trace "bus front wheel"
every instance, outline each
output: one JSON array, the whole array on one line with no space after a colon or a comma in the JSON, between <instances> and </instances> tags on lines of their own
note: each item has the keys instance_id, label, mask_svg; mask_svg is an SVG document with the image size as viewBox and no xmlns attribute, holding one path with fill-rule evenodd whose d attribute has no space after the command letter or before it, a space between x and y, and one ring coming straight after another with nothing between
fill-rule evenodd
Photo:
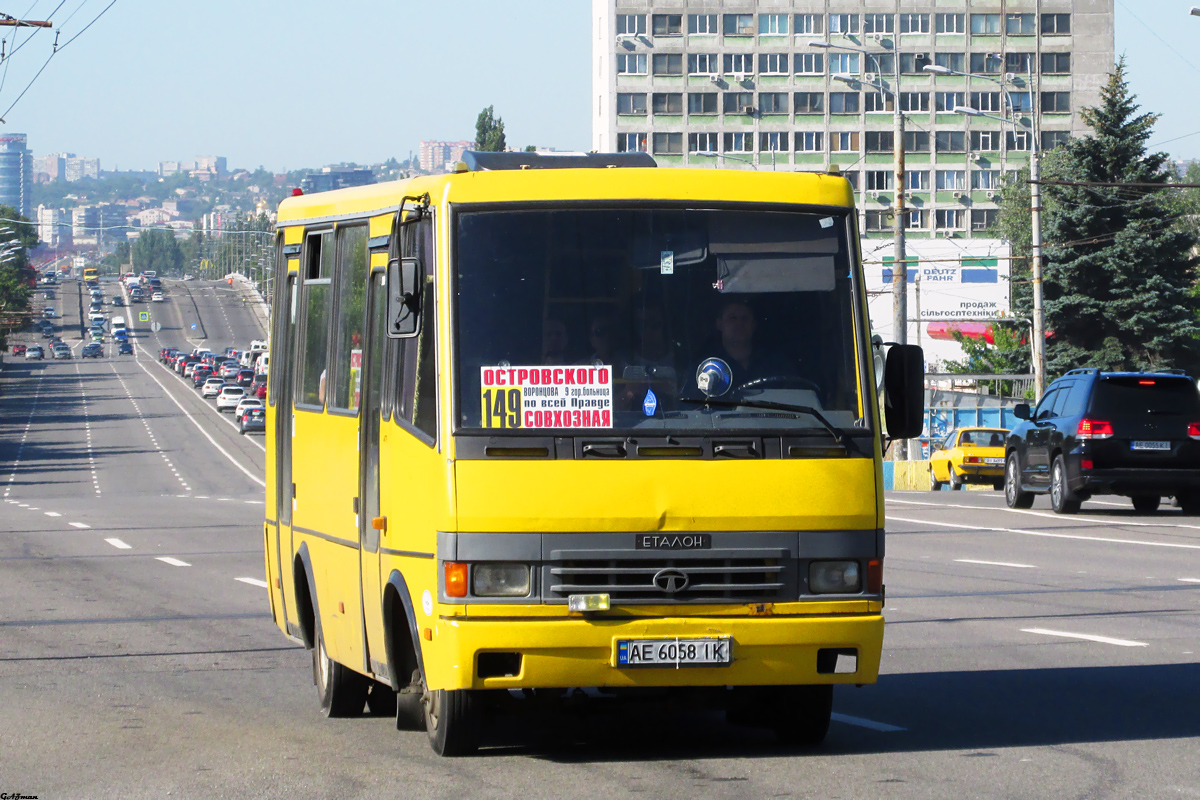
<instances>
[{"instance_id":1,"label":"bus front wheel","mask_svg":"<svg viewBox=\"0 0 1200 800\"><path fill-rule=\"evenodd\" d=\"M440 756L453 756L470 755L478 749L480 735L479 704L472 690L426 690L423 700L426 728L432 749Z\"/></svg>"},{"instance_id":2,"label":"bus front wheel","mask_svg":"<svg viewBox=\"0 0 1200 800\"><path fill-rule=\"evenodd\" d=\"M775 711L774 730L779 741L784 745L809 747L819 745L825 739L831 719L833 698L833 685L792 686L780 687L781 693Z\"/></svg>"},{"instance_id":3,"label":"bus front wheel","mask_svg":"<svg viewBox=\"0 0 1200 800\"><path fill-rule=\"evenodd\" d=\"M313 654L313 665L314 681L318 691L321 713L327 717L348 717L361 715L367 701L370 684L368 679L331 659L326 648L323 632L318 623Z\"/></svg>"}]
</instances>

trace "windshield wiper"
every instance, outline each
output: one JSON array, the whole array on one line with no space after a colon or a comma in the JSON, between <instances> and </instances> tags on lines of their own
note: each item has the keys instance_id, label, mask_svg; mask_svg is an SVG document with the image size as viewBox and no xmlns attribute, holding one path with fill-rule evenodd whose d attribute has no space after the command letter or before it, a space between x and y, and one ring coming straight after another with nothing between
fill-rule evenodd
<instances>
[{"instance_id":1,"label":"windshield wiper","mask_svg":"<svg viewBox=\"0 0 1200 800\"><path fill-rule=\"evenodd\" d=\"M824 429L828 431L838 445L852 447L857 450L857 445L847 438L843 430L835 426L818 410L810 406L805 405L781 403L770 401L742 400L738 401L707 398L703 400L688 398L682 398L683 402L693 403L704 406L713 406L731 408L745 407L794 412L810 415L819 422Z\"/></svg>"}]
</instances>

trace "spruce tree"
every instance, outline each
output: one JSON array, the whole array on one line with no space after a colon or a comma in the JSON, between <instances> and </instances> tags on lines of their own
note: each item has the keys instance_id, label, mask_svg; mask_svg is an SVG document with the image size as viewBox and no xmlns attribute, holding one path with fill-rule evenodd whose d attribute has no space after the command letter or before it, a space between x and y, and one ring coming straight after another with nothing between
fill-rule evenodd
<instances>
[{"instance_id":1,"label":"spruce tree","mask_svg":"<svg viewBox=\"0 0 1200 800\"><path fill-rule=\"evenodd\" d=\"M1055 170L1047 170L1046 177L1069 182L1114 183L1125 186L1046 185L1042 195L1048 200L1043 218L1046 262L1044 271L1046 329L1054 332L1047 344L1047 371L1051 377L1077 367L1128 370L1194 366L1200 304L1190 291L1196 279L1195 233L1178 224L1177 211L1170 195L1167 153L1147 153L1146 144L1158 115L1141 112L1129 87L1123 58L1102 89L1098 107L1084 109L1083 118L1093 133L1062 145Z\"/></svg>"}]
</instances>

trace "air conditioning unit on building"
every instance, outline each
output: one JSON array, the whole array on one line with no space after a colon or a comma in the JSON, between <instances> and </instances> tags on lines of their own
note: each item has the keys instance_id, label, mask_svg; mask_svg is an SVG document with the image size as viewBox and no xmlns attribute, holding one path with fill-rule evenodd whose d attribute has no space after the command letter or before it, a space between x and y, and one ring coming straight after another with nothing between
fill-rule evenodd
<instances>
[{"instance_id":1,"label":"air conditioning unit on building","mask_svg":"<svg viewBox=\"0 0 1200 800\"><path fill-rule=\"evenodd\" d=\"M954 237L954 231L950 230L945 230L941 232L943 237L948 239Z\"/></svg>"},{"instance_id":2,"label":"air conditioning unit on building","mask_svg":"<svg viewBox=\"0 0 1200 800\"><path fill-rule=\"evenodd\" d=\"M877 74L868 72L863 74L863 80L869 82L874 82L877 78Z\"/></svg>"},{"instance_id":3,"label":"air conditioning unit on building","mask_svg":"<svg viewBox=\"0 0 1200 800\"><path fill-rule=\"evenodd\" d=\"M883 38L884 38L882 33L874 33L871 38L876 42L882 42Z\"/></svg>"},{"instance_id":4,"label":"air conditioning unit on building","mask_svg":"<svg viewBox=\"0 0 1200 800\"><path fill-rule=\"evenodd\" d=\"M971 162L977 162L982 158L981 154L977 153L973 153L969 155Z\"/></svg>"},{"instance_id":5,"label":"air conditioning unit on building","mask_svg":"<svg viewBox=\"0 0 1200 800\"><path fill-rule=\"evenodd\" d=\"M1004 81L1007 83L1013 83L1017 76L1013 73L1004 73Z\"/></svg>"},{"instance_id":6,"label":"air conditioning unit on building","mask_svg":"<svg viewBox=\"0 0 1200 800\"><path fill-rule=\"evenodd\" d=\"M952 193L952 197L957 200L962 199L963 195L963 193L959 191L956 191Z\"/></svg>"},{"instance_id":7,"label":"air conditioning unit on building","mask_svg":"<svg viewBox=\"0 0 1200 800\"><path fill-rule=\"evenodd\" d=\"M746 78L746 74L742 72L735 72L733 77L735 82L740 84L744 82Z\"/></svg>"},{"instance_id":8,"label":"air conditioning unit on building","mask_svg":"<svg viewBox=\"0 0 1200 800\"><path fill-rule=\"evenodd\" d=\"M722 81L721 75L713 74L708 77L710 81L715 84L720 84Z\"/></svg>"},{"instance_id":9,"label":"air conditioning unit on building","mask_svg":"<svg viewBox=\"0 0 1200 800\"><path fill-rule=\"evenodd\" d=\"M1000 195L995 191L986 191L986 197L990 200L996 200L1000 199Z\"/></svg>"}]
</instances>

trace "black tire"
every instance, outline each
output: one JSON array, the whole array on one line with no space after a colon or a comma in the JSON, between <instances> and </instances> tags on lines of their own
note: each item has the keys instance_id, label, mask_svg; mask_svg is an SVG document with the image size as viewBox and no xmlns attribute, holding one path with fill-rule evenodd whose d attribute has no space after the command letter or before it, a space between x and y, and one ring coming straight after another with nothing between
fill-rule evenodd
<instances>
[{"instance_id":1,"label":"black tire","mask_svg":"<svg viewBox=\"0 0 1200 800\"><path fill-rule=\"evenodd\" d=\"M774 731L780 743L788 746L813 747L821 744L827 734L832 714L833 685L778 687L780 695L774 709Z\"/></svg>"},{"instance_id":2,"label":"black tire","mask_svg":"<svg viewBox=\"0 0 1200 800\"><path fill-rule=\"evenodd\" d=\"M1185 516L1200 516L1200 493L1192 492L1188 492L1180 495L1176 497L1177 504Z\"/></svg>"},{"instance_id":3,"label":"black tire","mask_svg":"<svg viewBox=\"0 0 1200 800\"><path fill-rule=\"evenodd\" d=\"M940 491L945 484L937 479L936 474L931 467L930 478L931 476L931 491Z\"/></svg>"},{"instance_id":4,"label":"black tire","mask_svg":"<svg viewBox=\"0 0 1200 800\"><path fill-rule=\"evenodd\" d=\"M1156 495L1139 495L1131 498L1134 509L1139 513L1144 514L1152 514L1156 512L1160 506L1161 498Z\"/></svg>"},{"instance_id":5,"label":"black tire","mask_svg":"<svg viewBox=\"0 0 1200 800\"><path fill-rule=\"evenodd\" d=\"M472 690L427 690L423 696L423 708L426 727L431 747L438 755L446 757L470 755L478 749L480 737L479 705Z\"/></svg>"},{"instance_id":6,"label":"black tire","mask_svg":"<svg viewBox=\"0 0 1200 800\"><path fill-rule=\"evenodd\" d=\"M371 680L366 700L367 710L371 716L380 717L390 717L396 715L396 694L388 685Z\"/></svg>"},{"instance_id":7,"label":"black tire","mask_svg":"<svg viewBox=\"0 0 1200 800\"><path fill-rule=\"evenodd\" d=\"M1004 487L1006 503L1012 509L1031 509L1034 499L1034 494L1024 491L1021 487L1019 466L1017 454L1013 452L1006 457Z\"/></svg>"},{"instance_id":8,"label":"black tire","mask_svg":"<svg viewBox=\"0 0 1200 800\"><path fill-rule=\"evenodd\" d=\"M1005 481L1002 479L993 482L993 489L996 491L1003 491L1005 487Z\"/></svg>"},{"instance_id":9,"label":"black tire","mask_svg":"<svg viewBox=\"0 0 1200 800\"><path fill-rule=\"evenodd\" d=\"M363 713L370 685L370 680L359 674L332 660L327 652L321 627L318 621L316 640L313 650L313 674L319 697L321 713L327 717L333 718L358 716Z\"/></svg>"},{"instance_id":10,"label":"black tire","mask_svg":"<svg viewBox=\"0 0 1200 800\"><path fill-rule=\"evenodd\" d=\"M964 483L963 478L956 473L952 465L949 465L949 484L951 491L957 491L962 490Z\"/></svg>"},{"instance_id":11,"label":"black tire","mask_svg":"<svg viewBox=\"0 0 1200 800\"><path fill-rule=\"evenodd\" d=\"M1051 477L1050 496L1052 509L1059 514L1075 514L1080 510L1081 502L1071 491L1067 482L1067 474L1064 460L1061 454L1053 459L1051 470Z\"/></svg>"}]
</instances>

